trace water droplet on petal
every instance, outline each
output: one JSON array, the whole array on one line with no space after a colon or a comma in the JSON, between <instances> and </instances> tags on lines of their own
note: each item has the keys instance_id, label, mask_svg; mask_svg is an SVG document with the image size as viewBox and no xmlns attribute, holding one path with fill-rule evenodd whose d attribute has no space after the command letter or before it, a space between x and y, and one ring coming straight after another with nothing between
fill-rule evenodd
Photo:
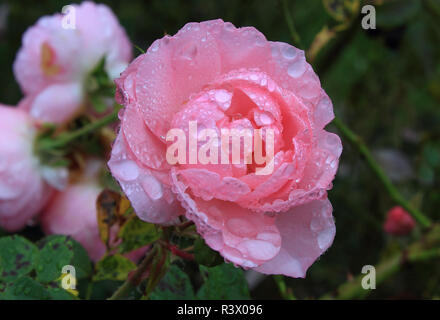
<instances>
[{"instance_id":1,"label":"water droplet on petal","mask_svg":"<svg viewBox=\"0 0 440 320\"><path fill-rule=\"evenodd\" d=\"M271 117L265 113L262 113L260 116L260 120L263 125L269 125L273 123L271 122L273 122Z\"/></svg>"},{"instance_id":2,"label":"water droplet on petal","mask_svg":"<svg viewBox=\"0 0 440 320\"><path fill-rule=\"evenodd\" d=\"M215 94L215 98L218 102L223 103L229 101L231 98L231 94L228 92L224 90L217 90Z\"/></svg>"},{"instance_id":3,"label":"water droplet on petal","mask_svg":"<svg viewBox=\"0 0 440 320\"><path fill-rule=\"evenodd\" d=\"M268 260L274 257L279 251L279 247L274 246L272 243L266 241L258 240L248 240L243 242L238 246L241 251L246 253L246 256L250 256L252 259L261 260Z\"/></svg>"},{"instance_id":4,"label":"water droplet on petal","mask_svg":"<svg viewBox=\"0 0 440 320\"><path fill-rule=\"evenodd\" d=\"M318 245L321 250L327 249L333 240L334 236L334 229L330 227L325 229L320 232L317 238Z\"/></svg>"},{"instance_id":5,"label":"water droplet on petal","mask_svg":"<svg viewBox=\"0 0 440 320\"><path fill-rule=\"evenodd\" d=\"M226 224L227 227L230 232L240 237L249 237L247 238L254 237L257 233L257 231L254 225L250 222L244 219L238 218L232 218L227 221Z\"/></svg>"},{"instance_id":6,"label":"water droplet on petal","mask_svg":"<svg viewBox=\"0 0 440 320\"><path fill-rule=\"evenodd\" d=\"M301 60L298 60L289 65L289 66L287 70L288 75L292 77L293 78L297 78L303 75L306 70L306 65L305 61Z\"/></svg>"},{"instance_id":7,"label":"water droplet on petal","mask_svg":"<svg viewBox=\"0 0 440 320\"><path fill-rule=\"evenodd\" d=\"M131 160L123 160L112 164L112 172L117 178L122 180L125 181L132 181L138 178L139 174L139 169L135 162Z\"/></svg>"},{"instance_id":8,"label":"water droplet on petal","mask_svg":"<svg viewBox=\"0 0 440 320\"><path fill-rule=\"evenodd\" d=\"M193 43L191 43L184 47L180 53L180 55L183 59L188 60L192 60L196 57L198 50L197 45Z\"/></svg>"},{"instance_id":9,"label":"water droplet on petal","mask_svg":"<svg viewBox=\"0 0 440 320\"><path fill-rule=\"evenodd\" d=\"M295 58L296 54L297 54L297 50L293 47L288 45L281 47L281 50L283 57L290 60L294 58Z\"/></svg>"},{"instance_id":10,"label":"water droplet on petal","mask_svg":"<svg viewBox=\"0 0 440 320\"><path fill-rule=\"evenodd\" d=\"M157 200L163 197L163 191L161 183L155 178L152 176L145 176L142 180L141 184L143 189L148 195L152 200Z\"/></svg>"},{"instance_id":11,"label":"water droplet on petal","mask_svg":"<svg viewBox=\"0 0 440 320\"><path fill-rule=\"evenodd\" d=\"M314 232L316 232L322 229L322 218L318 216L313 218L310 223L310 229Z\"/></svg>"}]
</instances>

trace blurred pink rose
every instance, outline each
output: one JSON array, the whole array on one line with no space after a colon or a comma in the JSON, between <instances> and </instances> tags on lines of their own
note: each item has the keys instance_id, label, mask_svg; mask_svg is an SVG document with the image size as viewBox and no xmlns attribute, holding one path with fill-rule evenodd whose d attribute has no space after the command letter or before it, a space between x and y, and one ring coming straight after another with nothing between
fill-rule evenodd
<instances>
[{"instance_id":1,"label":"blurred pink rose","mask_svg":"<svg viewBox=\"0 0 440 320\"><path fill-rule=\"evenodd\" d=\"M87 76L104 56L106 57L105 69L111 78L118 77L130 61L132 56L131 45L125 32L110 9L106 6L101 4L97 5L91 2L85 2L79 5L72 5L73 11L73 29L64 27L63 22L67 17L61 14L57 14L40 18L35 25L29 28L24 34L21 48L18 53L13 67L15 76L26 98L21 106L37 119L46 122L62 123L69 120L81 110L85 94L84 82Z\"/></svg>"},{"instance_id":2,"label":"blurred pink rose","mask_svg":"<svg viewBox=\"0 0 440 320\"><path fill-rule=\"evenodd\" d=\"M393 235L406 235L410 233L413 229L415 225L415 221L414 220L409 213L399 206L396 206L388 211L386 220L383 227L386 233Z\"/></svg>"},{"instance_id":3,"label":"blurred pink rose","mask_svg":"<svg viewBox=\"0 0 440 320\"><path fill-rule=\"evenodd\" d=\"M113 148L109 166L141 219L156 223L170 223L182 212L179 204L186 210L186 217L194 221L208 245L234 264L269 274L283 274L294 277L304 277L308 268L332 243L335 233L331 204L327 198L327 192L336 173L342 146L338 136L323 129L334 117L332 103L321 87L319 79L305 59L303 51L285 43L267 41L263 34L253 27L237 28L220 20L186 24L174 37L168 36L154 42L146 52L129 65L117 82L117 100L126 107L121 117L121 128ZM273 173L263 175L256 174L257 163L245 164L242 151L239 164L170 164L167 160L167 148L173 142L166 139L170 129L181 129L188 136L189 121L197 121L198 128L218 133L222 129L249 129L253 136L258 129L274 132ZM214 144L220 151L221 145L217 139ZM188 153L195 149L187 148Z\"/></svg>"},{"instance_id":4,"label":"blurred pink rose","mask_svg":"<svg viewBox=\"0 0 440 320\"><path fill-rule=\"evenodd\" d=\"M54 195L41 215L40 220L43 231L47 234L55 234L72 236L77 241L85 248L92 260L96 262L102 258L106 251L105 245L101 240L99 233L97 217L96 204L97 199L102 189L98 182L97 177L99 171L102 167L103 163L98 160L90 160L87 164L86 171L80 180L70 185L63 192L58 192ZM141 248L125 255L136 263L146 251L146 248ZM116 234L117 230L113 230Z\"/></svg>"},{"instance_id":5,"label":"blurred pink rose","mask_svg":"<svg viewBox=\"0 0 440 320\"><path fill-rule=\"evenodd\" d=\"M0 105L0 222L0 226L6 230L13 232L25 227L28 221L38 214L47 201L53 190L46 181L44 177L47 173L46 179L55 174L55 170L41 167L38 159L33 153L33 145L36 132L33 121L28 114L23 111L16 108Z\"/></svg>"}]
</instances>

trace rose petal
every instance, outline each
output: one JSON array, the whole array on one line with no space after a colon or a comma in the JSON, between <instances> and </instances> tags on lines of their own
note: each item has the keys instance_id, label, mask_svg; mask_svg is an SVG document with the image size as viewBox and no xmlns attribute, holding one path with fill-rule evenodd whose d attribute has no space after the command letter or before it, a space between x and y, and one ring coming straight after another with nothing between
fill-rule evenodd
<instances>
[{"instance_id":1,"label":"rose petal","mask_svg":"<svg viewBox=\"0 0 440 320\"><path fill-rule=\"evenodd\" d=\"M121 132L120 132L114 144L110 160L108 164L112 174L117 178L124 192L129 199L139 218L148 222L155 223L169 223L182 213L181 208L170 188L159 179L156 172L145 167L140 163L135 163L135 158L130 152Z\"/></svg>"},{"instance_id":2,"label":"rose petal","mask_svg":"<svg viewBox=\"0 0 440 320\"><path fill-rule=\"evenodd\" d=\"M75 83L60 84L56 84L49 86L38 94L35 97L30 107L30 114L36 119L43 122L60 123L64 123L71 119L79 112L82 105L83 97L83 90L80 83L74 82Z\"/></svg>"},{"instance_id":3,"label":"rose petal","mask_svg":"<svg viewBox=\"0 0 440 320\"><path fill-rule=\"evenodd\" d=\"M319 256L325 252L332 244L335 234L335 227L332 215L332 207L328 199L317 200L301 206L295 207L277 217L276 224L281 235L282 246L277 256L255 269L257 271L268 274L283 274L292 277L296 277L304 278L307 270Z\"/></svg>"},{"instance_id":4,"label":"rose petal","mask_svg":"<svg viewBox=\"0 0 440 320\"><path fill-rule=\"evenodd\" d=\"M210 82L220 71L220 62L219 53L216 42L205 26L197 23L186 24L174 37L167 36L154 42L150 47L140 63L136 80L136 91L137 99L142 102L142 109L144 121L157 136L165 136L173 116L189 98L190 94L199 91L205 84Z\"/></svg>"}]
</instances>

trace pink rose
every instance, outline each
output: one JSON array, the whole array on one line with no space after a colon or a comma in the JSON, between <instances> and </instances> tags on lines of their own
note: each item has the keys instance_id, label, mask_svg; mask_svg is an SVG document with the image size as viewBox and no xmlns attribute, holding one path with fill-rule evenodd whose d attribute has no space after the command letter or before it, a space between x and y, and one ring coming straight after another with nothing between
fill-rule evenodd
<instances>
[{"instance_id":1,"label":"pink rose","mask_svg":"<svg viewBox=\"0 0 440 320\"><path fill-rule=\"evenodd\" d=\"M37 119L45 122L64 123L81 111L85 95L84 81L87 76L104 56L106 57L105 69L111 78L117 77L125 68L131 59L131 45L123 29L110 9L104 5L97 5L91 2L85 2L80 5L71 5L68 15L57 14L40 18L35 25L29 28L24 34L21 48L18 53L13 67L15 76L23 92L27 97L25 101L21 106Z\"/></svg>"},{"instance_id":2,"label":"pink rose","mask_svg":"<svg viewBox=\"0 0 440 320\"><path fill-rule=\"evenodd\" d=\"M28 114L16 108L0 105L0 225L1 227L11 232L16 231L26 226L27 222L37 214L45 204L52 192L52 187L50 187L47 181L49 181L54 185L58 185L62 187L63 182L66 178L67 173L63 170L59 171L41 166L38 159L33 153L34 140L36 132L33 121Z\"/></svg>"},{"instance_id":3,"label":"pink rose","mask_svg":"<svg viewBox=\"0 0 440 320\"><path fill-rule=\"evenodd\" d=\"M396 206L388 211L386 220L383 227L386 233L393 235L406 235L410 233L413 229L415 225L415 221L414 220L409 213L399 206Z\"/></svg>"},{"instance_id":4,"label":"pink rose","mask_svg":"<svg viewBox=\"0 0 440 320\"><path fill-rule=\"evenodd\" d=\"M97 180L97 176L103 164L101 161L93 159L87 162L86 169L80 180L69 185L64 191L56 193L44 209L40 217L40 220L43 231L47 234L55 234L71 236L85 248L90 258L95 262L101 259L106 252L106 246L102 241L99 234L96 205L97 199L102 189ZM145 247L133 251L127 254L126 257L136 262L145 254L147 248ZM115 235L119 230L113 230Z\"/></svg>"},{"instance_id":5,"label":"pink rose","mask_svg":"<svg viewBox=\"0 0 440 320\"><path fill-rule=\"evenodd\" d=\"M121 120L121 128L113 148L109 166L141 219L157 223L170 223L181 213L178 203L185 209L187 218L193 220L208 245L234 264L269 274L283 274L294 277L304 277L308 268L332 243L335 233L331 204L327 198L327 192L336 173L342 146L338 136L324 130L324 126L334 118L332 103L321 87L319 79L305 59L304 52L285 43L267 41L265 37L253 27L237 28L220 20L186 24L174 37L168 36L154 42L145 54L133 61L117 81L117 98L125 107ZM229 150L218 138L223 129L244 129L255 140L259 129L266 149L266 167L273 166L266 174L258 174L263 165L255 160L257 141L253 140L253 150L239 151L239 162L211 162L191 161L191 156L207 149L207 137L200 139L202 133L218 134L210 143L209 155L218 160L221 153ZM176 154L170 151L176 141L168 139L171 132L183 132L188 141L198 139L195 145L185 145L183 160L173 164L168 159ZM191 132L191 123L196 123L199 131ZM268 152L268 144L273 146L273 158Z\"/></svg>"}]
</instances>

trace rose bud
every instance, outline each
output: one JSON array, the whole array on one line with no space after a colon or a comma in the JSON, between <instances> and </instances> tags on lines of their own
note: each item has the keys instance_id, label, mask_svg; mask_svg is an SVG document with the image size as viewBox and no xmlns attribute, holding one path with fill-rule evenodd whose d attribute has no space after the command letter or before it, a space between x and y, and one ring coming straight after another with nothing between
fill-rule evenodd
<instances>
[{"instance_id":1,"label":"rose bud","mask_svg":"<svg viewBox=\"0 0 440 320\"><path fill-rule=\"evenodd\" d=\"M293 277L304 277L309 266L332 244L335 233L332 207L326 195L337 170L342 147L339 137L323 129L334 117L332 103L322 88L318 77L305 59L304 52L286 43L268 41L259 31L252 27L238 28L221 20L187 24L175 35L156 40L145 53L132 62L117 81L117 101L125 106L121 119L121 128L114 144L109 166L140 218L152 223L172 223L183 210L186 217L195 222L197 229L209 246L235 265L270 274L282 274ZM233 136L222 140L226 131Z\"/></svg>"},{"instance_id":2,"label":"rose bud","mask_svg":"<svg viewBox=\"0 0 440 320\"><path fill-rule=\"evenodd\" d=\"M414 220L409 213L399 206L396 206L388 211L386 220L383 227L386 233L393 235L406 235L410 233L413 229L415 225L415 221Z\"/></svg>"},{"instance_id":3,"label":"rose bud","mask_svg":"<svg viewBox=\"0 0 440 320\"><path fill-rule=\"evenodd\" d=\"M105 57L105 70L111 79L119 76L132 58L132 47L124 30L120 25L112 12L107 6L90 2L85 2L79 5L71 5L66 15L59 14L41 17L36 24L28 29L23 36L22 45L16 57L13 67L15 76L26 98L20 106L31 114L35 118L43 122L64 123L80 113L85 101L86 79L88 74L97 66L101 59Z\"/></svg>"}]
</instances>

